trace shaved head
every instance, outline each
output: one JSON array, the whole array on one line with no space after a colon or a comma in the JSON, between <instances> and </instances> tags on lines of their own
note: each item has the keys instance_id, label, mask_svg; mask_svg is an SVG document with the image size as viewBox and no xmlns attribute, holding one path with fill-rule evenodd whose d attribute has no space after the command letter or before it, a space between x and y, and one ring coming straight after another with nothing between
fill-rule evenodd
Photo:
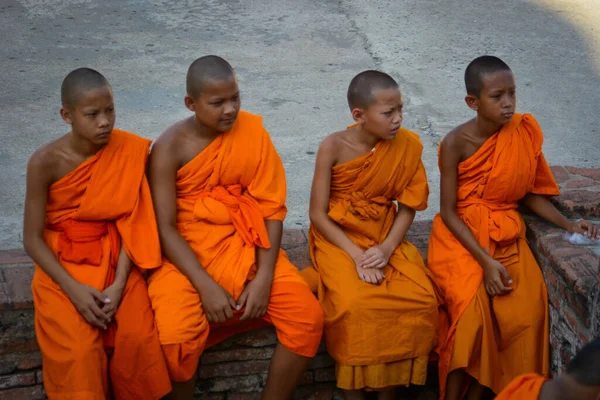
<instances>
[{"instance_id":1,"label":"shaved head","mask_svg":"<svg viewBox=\"0 0 600 400\"><path fill-rule=\"evenodd\" d=\"M190 66L187 73L186 82L186 89L188 95L196 99L201 93L206 82L217 81L222 81L235 79L235 72L229 63L222 58L214 55L208 55L196 59Z\"/></svg>"},{"instance_id":2,"label":"shaved head","mask_svg":"<svg viewBox=\"0 0 600 400\"><path fill-rule=\"evenodd\" d=\"M600 339L596 339L584 347L574 358L568 365L566 371L578 384L585 386L600 386Z\"/></svg>"},{"instance_id":3,"label":"shaved head","mask_svg":"<svg viewBox=\"0 0 600 400\"><path fill-rule=\"evenodd\" d=\"M474 96L479 97L483 88L482 80L484 75L502 71L511 71L508 65L498 57L486 55L474 59L467 67L464 76L467 93Z\"/></svg>"},{"instance_id":4,"label":"shaved head","mask_svg":"<svg viewBox=\"0 0 600 400\"><path fill-rule=\"evenodd\" d=\"M73 109L78 103L78 97L81 92L99 88L110 87L109 83L101 73L89 68L79 68L69 73L65 78L61 86L61 101L64 108Z\"/></svg>"},{"instance_id":5,"label":"shaved head","mask_svg":"<svg viewBox=\"0 0 600 400\"><path fill-rule=\"evenodd\" d=\"M380 71L368 70L357 74L352 80L349 86L347 96L348 103L351 110L357 108L366 109L373 103L375 99L373 95L374 91L389 89L398 89L399 87L396 81L389 75Z\"/></svg>"}]
</instances>

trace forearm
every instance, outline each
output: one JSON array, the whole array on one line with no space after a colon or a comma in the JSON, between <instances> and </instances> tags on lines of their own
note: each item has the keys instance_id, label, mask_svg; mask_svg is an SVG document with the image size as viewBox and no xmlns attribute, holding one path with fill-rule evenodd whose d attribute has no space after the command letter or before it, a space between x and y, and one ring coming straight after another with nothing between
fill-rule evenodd
<instances>
[{"instance_id":1,"label":"forearm","mask_svg":"<svg viewBox=\"0 0 600 400\"><path fill-rule=\"evenodd\" d=\"M41 269L61 287L66 292L69 286L76 282L66 270L58 261L43 239L43 238L36 237L24 241L24 245L26 252Z\"/></svg>"},{"instance_id":2,"label":"forearm","mask_svg":"<svg viewBox=\"0 0 600 400\"><path fill-rule=\"evenodd\" d=\"M521 202L539 216L551 223L557 226L568 230L571 224L571 222L561 213L553 205L547 197L534 194L528 194Z\"/></svg>"},{"instance_id":3,"label":"forearm","mask_svg":"<svg viewBox=\"0 0 600 400\"><path fill-rule=\"evenodd\" d=\"M281 242L283 226L282 221L276 220L265 220L266 229L269 237L270 247L266 248L256 247L256 254L257 274L268 276L272 277L279 253Z\"/></svg>"},{"instance_id":4,"label":"forearm","mask_svg":"<svg viewBox=\"0 0 600 400\"><path fill-rule=\"evenodd\" d=\"M415 210L402 204L399 204L399 209L392 226L385 240L379 245L384 248L391 254L404 239L414 219L416 214Z\"/></svg>"},{"instance_id":5,"label":"forearm","mask_svg":"<svg viewBox=\"0 0 600 400\"><path fill-rule=\"evenodd\" d=\"M331 243L341 249L353 259L359 258L363 254L363 250L350 239L341 228L339 225L332 221L326 213L320 213L311 217L311 221L321 234Z\"/></svg>"},{"instance_id":6,"label":"forearm","mask_svg":"<svg viewBox=\"0 0 600 400\"><path fill-rule=\"evenodd\" d=\"M113 284L118 286L123 289L125 286L133 265L133 264L126 251L123 245L121 245L121 248L115 274L115 280Z\"/></svg>"},{"instance_id":7,"label":"forearm","mask_svg":"<svg viewBox=\"0 0 600 400\"><path fill-rule=\"evenodd\" d=\"M490 249L483 249L469 228L459 216L456 212L447 212L442 214L443 221L450 231L475 259L482 267L489 256L488 251Z\"/></svg>"},{"instance_id":8,"label":"forearm","mask_svg":"<svg viewBox=\"0 0 600 400\"><path fill-rule=\"evenodd\" d=\"M171 263L182 273L187 277L199 294L205 286L215 282L205 270L200 263L195 254L187 242L174 227L168 227L161 230L160 235L161 247L164 253Z\"/></svg>"}]
</instances>

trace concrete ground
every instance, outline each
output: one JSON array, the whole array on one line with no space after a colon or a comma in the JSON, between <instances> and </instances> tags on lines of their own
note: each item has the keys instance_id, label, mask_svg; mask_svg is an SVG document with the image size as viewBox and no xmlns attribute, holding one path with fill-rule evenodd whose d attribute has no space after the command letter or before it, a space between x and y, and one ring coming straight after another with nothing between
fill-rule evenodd
<instances>
[{"instance_id":1,"label":"concrete ground","mask_svg":"<svg viewBox=\"0 0 600 400\"><path fill-rule=\"evenodd\" d=\"M438 141L450 128L472 116L464 104L463 71L470 60L485 53L499 55L512 67L517 77L520 111L534 112L546 134L545 153L551 164L600 167L600 128L596 127L600 110L600 35L600 5L597 0L468 1L464 0L347 0L335 1L299 0L145 0L0 0L0 172L0 249L20 247L26 163L31 152L41 144L68 131L59 116L59 88L64 75L76 67L89 66L103 72L115 88L118 126L154 139L169 125L189 114L182 103L186 68L197 57L211 53L226 57L237 70L243 95L243 108L261 114L285 163L288 177L288 225L306 225L309 195L315 152L322 137L351 123L344 94L351 78L363 69L378 68L391 73L401 84L407 103L404 126L420 134L425 147L424 158L431 186L430 208L417 218L430 218L439 208L439 187L436 154Z\"/></svg>"}]
</instances>

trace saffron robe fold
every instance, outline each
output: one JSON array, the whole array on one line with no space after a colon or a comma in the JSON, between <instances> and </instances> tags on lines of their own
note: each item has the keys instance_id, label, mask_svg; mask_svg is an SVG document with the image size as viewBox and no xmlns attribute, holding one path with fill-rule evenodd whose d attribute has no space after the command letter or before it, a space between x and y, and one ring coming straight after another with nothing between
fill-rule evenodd
<instances>
[{"instance_id":1,"label":"saffron robe fold","mask_svg":"<svg viewBox=\"0 0 600 400\"><path fill-rule=\"evenodd\" d=\"M337 363L336 374L338 387L345 389L379 389L394 385L425 384L429 354L437 344L438 316L438 300L430 277L416 247L404 239L396 249L383 269L385 280L381 285L368 284L359 278L352 258L341 249L328 241L312 224L309 235L309 247L314 267L304 270L302 274L309 283L317 279L318 296L325 314L325 339L328 351ZM332 172L328 215L354 243L364 250L382 243L388 235L397 214L396 201L416 210L426 209L429 190L425 170L421 161L422 145L417 135L401 127L396 139L380 141L372 151L351 161L334 166Z\"/></svg>"},{"instance_id":2,"label":"saffron robe fold","mask_svg":"<svg viewBox=\"0 0 600 400\"><path fill-rule=\"evenodd\" d=\"M429 267L444 298L449 318L449 329L439 335L442 342L439 365L441 393L444 398L447 373L462 367L471 376L497 393L519 374L535 372L545 375L549 373L549 329L547 293L544 279L525 237L526 230L523 219L517 211L518 202L529 193L552 196L560 193L542 152L543 134L537 122L530 114L515 114L513 118L483 144L474 155L458 165L457 212L483 248L504 265L512 279L512 291L507 294L490 298L485 290L483 269L447 228L439 215L435 216L429 244L428 261Z\"/></svg>"},{"instance_id":3,"label":"saffron robe fold","mask_svg":"<svg viewBox=\"0 0 600 400\"><path fill-rule=\"evenodd\" d=\"M495 400L538 400L543 386L547 379L547 378L534 373L528 373L520 376L516 378L500 393L495 398Z\"/></svg>"},{"instance_id":4,"label":"saffron robe fold","mask_svg":"<svg viewBox=\"0 0 600 400\"><path fill-rule=\"evenodd\" d=\"M271 247L264 220L284 220L286 213L286 185L283 165L259 116L240 111L232 129L218 137L193 159L178 170L176 180L177 229L195 253L206 272L237 301L244 288L256 276L256 249ZM245 323L238 322L241 312L236 313L236 318L224 324L209 324L202 309L201 298L190 282L167 258L163 258L163 266L149 277L149 293L155 314L161 341L172 381L186 381L192 378L196 370L199 358L205 347L216 343L233 334L269 323L275 326L279 340L287 349L302 356L313 357L318 349L322 333L322 311L316 299L284 252L280 250L275 267L270 299L266 315L260 320L252 320Z\"/></svg>"},{"instance_id":5,"label":"saffron robe fold","mask_svg":"<svg viewBox=\"0 0 600 400\"><path fill-rule=\"evenodd\" d=\"M71 172L50 186L48 194L44 239L60 263L75 280L101 291L108 287L114 280L121 243L134 264L143 269L158 268L161 260L157 228L148 183L145 176L145 165L149 150L150 141L124 131L114 129L106 146ZM140 271L134 267L129 275L120 305L108 330L104 332L90 325L77 311L66 294L37 264L32 284L35 311L35 324L37 339L42 353L44 386L50 399L107 399L112 394L119 399L159 399L171 390L168 373L158 338L145 281Z\"/></svg>"}]
</instances>

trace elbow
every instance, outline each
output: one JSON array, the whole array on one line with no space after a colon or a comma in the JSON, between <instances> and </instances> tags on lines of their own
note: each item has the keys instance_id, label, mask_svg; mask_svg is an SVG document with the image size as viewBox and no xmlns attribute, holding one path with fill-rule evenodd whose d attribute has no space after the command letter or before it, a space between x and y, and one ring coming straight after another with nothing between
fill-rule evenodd
<instances>
[{"instance_id":1,"label":"elbow","mask_svg":"<svg viewBox=\"0 0 600 400\"><path fill-rule=\"evenodd\" d=\"M22 240L23 247L26 253L29 257L32 257L32 253L35 246L36 238L31 235L24 233L23 238L23 242Z\"/></svg>"},{"instance_id":2,"label":"elbow","mask_svg":"<svg viewBox=\"0 0 600 400\"><path fill-rule=\"evenodd\" d=\"M449 222L453 219L451 218L456 215L456 212L448 207L442 207L440 210L440 216L445 225L449 226Z\"/></svg>"},{"instance_id":3,"label":"elbow","mask_svg":"<svg viewBox=\"0 0 600 400\"><path fill-rule=\"evenodd\" d=\"M318 210L309 209L309 219L311 223L311 224L316 225L318 222L322 217L322 212Z\"/></svg>"}]
</instances>

